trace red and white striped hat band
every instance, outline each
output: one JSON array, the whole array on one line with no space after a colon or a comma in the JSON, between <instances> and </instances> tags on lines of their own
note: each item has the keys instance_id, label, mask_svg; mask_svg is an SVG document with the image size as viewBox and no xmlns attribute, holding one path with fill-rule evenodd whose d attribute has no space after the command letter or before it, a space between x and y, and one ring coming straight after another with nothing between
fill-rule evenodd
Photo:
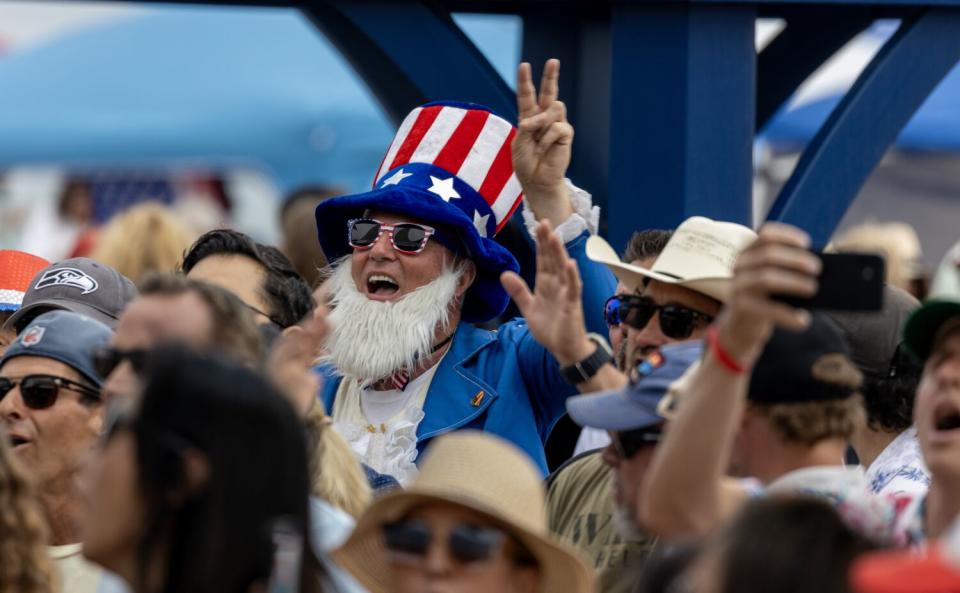
<instances>
[{"instance_id":1,"label":"red and white striped hat band","mask_svg":"<svg viewBox=\"0 0 960 593\"><path fill-rule=\"evenodd\" d=\"M26 291L35 275L51 264L47 260L24 252L13 250L0 250L0 311L15 311L19 309Z\"/></svg>"},{"instance_id":2,"label":"red and white striped hat band","mask_svg":"<svg viewBox=\"0 0 960 593\"><path fill-rule=\"evenodd\" d=\"M460 209L472 219L481 236L491 237L502 228L519 205L522 198L522 189L512 167L511 143L517 130L507 120L479 106L455 103L435 103L416 108L403 121L376 175L374 189L391 185L420 186Z\"/></svg>"}]
</instances>

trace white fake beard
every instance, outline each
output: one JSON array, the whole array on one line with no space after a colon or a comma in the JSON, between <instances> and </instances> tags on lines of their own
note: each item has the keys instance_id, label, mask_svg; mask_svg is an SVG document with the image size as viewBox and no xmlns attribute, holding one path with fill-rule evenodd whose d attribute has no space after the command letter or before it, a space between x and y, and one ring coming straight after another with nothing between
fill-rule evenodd
<instances>
[{"instance_id":1,"label":"white fake beard","mask_svg":"<svg viewBox=\"0 0 960 593\"><path fill-rule=\"evenodd\" d=\"M324 358L335 366L338 372L345 377L357 379L364 386L385 378L402 368L412 373L419 361L431 355L438 327L445 333L449 328L449 309L456 296L456 290L462 271L444 268L436 279L393 302L374 301L358 290L351 274L350 255L338 262L329 281L329 292L333 309L328 318L332 326L326 345L327 354Z\"/></svg>"}]
</instances>

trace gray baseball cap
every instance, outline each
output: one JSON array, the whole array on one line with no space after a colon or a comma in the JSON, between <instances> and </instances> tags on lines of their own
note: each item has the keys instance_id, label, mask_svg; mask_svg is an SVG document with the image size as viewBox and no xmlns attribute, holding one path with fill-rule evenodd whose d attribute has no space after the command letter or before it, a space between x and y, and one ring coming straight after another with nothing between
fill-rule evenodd
<instances>
[{"instance_id":1,"label":"gray baseball cap","mask_svg":"<svg viewBox=\"0 0 960 593\"><path fill-rule=\"evenodd\" d=\"M866 312L827 312L827 314L841 331L851 351L851 359L865 374L882 379L888 378L899 346L901 342L903 329L911 313L919 307L919 301L907 292L895 286L885 285L884 304L882 311Z\"/></svg>"},{"instance_id":2,"label":"gray baseball cap","mask_svg":"<svg viewBox=\"0 0 960 593\"><path fill-rule=\"evenodd\" d=\"M107 326L87 316L61 310L44 313L35 318L18 336L9 346L0 360L0 369L8 360L21 356L33 356L53 359L61 362L73 368L98 388L102 386L103 378L97 373L94 363L94 353L109 343L112 333Z\"/></svg>"},{"instance_id":3,"label":"gray baseball cap","mask_svg":"<svg viewBox=\"0 0 960 593\"><path fill-rule=\"evenodd\" d=\"M37 315L53 310L66 310L90 317L105 324L112 329L116 326L119 316L127 304L138 295L134 283L111 267L88 258L79 257L63 260L44 268L32 279L23 299L21 308L8 319L3 327L7 329L16 329L19 334Z\"/></svg>"}]
</instances>

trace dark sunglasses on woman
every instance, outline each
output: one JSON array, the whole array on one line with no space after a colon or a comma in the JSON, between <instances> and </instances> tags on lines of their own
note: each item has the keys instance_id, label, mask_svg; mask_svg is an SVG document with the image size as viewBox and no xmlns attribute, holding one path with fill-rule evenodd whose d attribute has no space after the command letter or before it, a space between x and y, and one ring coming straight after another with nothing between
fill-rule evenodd
<instances>
[{"instance_id":1,"label":"dark sunglasses on woman","mask_svg":"<svg viewBox=\"0 0 960 593\"><path fill-rule=\"evenodd\" d=\"M106 379L124 360L129 360L136 374L142 374L146 368L148 357L148 351L143 349L131 349L127 350L110 347L105 347L97 350L94 354L94 367L97 372L102 378Z\"/></svg>"},{"instance_id":2,"label":"dark sunglasses on woman","mask_svg":"<svg viewBox=\"0 0 960 593\"><path fill-rule=\"evenodd\" d=\"M25 405L30 409L39 410L49 408L55 404L61 389L74 391L91 398L100 400L100 390L95 387L57 376L42 374L31 374L18 379L0 378L0 402L15 386L19 385L21 397Z\"/></svg>"},{"instance_id":3,"label":"dark sunglasses on woman","mask_svg":"<svg viewBox=\"0 0 960 593\"><path fill-rule=\"evenodd\" d=\"M659 313L659 324L664 335L671 339L682 340L689 338L697 327L711 323L714 318L709 315L681 305L658 305L650 298L637 295L615 295L606 301L604 307L604 316L607 323L610 327L625 324L636 329L644 329L655 313Z\"/></svg>"},{"instance_id":4,"label":"dark sunglasses on woman","mask_svg":"<svg viewBox=\"0 0 960 593\"><path fill-rule=\"evenodd\" d=\"M436 229L428 226L412 223L386 224L374 219L353 219L348 222L349 233L348 238L349 245L355 249L362 250L371 248L383 232L388 232L391 244L395 250L401 253L410 255L422 252L426 246L428 239L436 233Z\"/></svg>"},{"instance_id":5,"label":"dark sunglasses on woman","mask_svg":"<svg viewBox=\"0 0 960 593\"><path fill-rule=\"evenodd\" d=\"M502 547L509 537L504 531L490 527L480 527L461 523L452 529L447 540L448 553L457 562L465 565L487 561ZM422 521L405 520L385 525L383 529L385 546L390 551L395 562L413 564L419 564L428 554L434 535L430 527Z\"/></svg>"}]
</instances>

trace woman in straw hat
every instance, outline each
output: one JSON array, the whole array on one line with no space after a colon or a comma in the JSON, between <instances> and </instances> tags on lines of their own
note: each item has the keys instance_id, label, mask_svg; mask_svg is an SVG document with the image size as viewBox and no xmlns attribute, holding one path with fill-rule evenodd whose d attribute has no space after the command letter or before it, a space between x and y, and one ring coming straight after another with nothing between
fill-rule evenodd
<instances>
[{"instance_id":1,"label":"woman in straw hat","mask_svg":"<svg viewBox=\"0 0 960 593\"><path fill-rule=\"evenodd\" d=\"M442 436L428 450L417 478L407 490L390 494L376 501L360 519L350 539L333 556L373 593L419 593L441 589L450 593L512 592L523 593L588 593L593 591L593 573L572 550L553 541L548 533L545 510L545 496L538 470L523 452L503 439L475 431L463 431Z\"/></svg>"}]
</instances>

